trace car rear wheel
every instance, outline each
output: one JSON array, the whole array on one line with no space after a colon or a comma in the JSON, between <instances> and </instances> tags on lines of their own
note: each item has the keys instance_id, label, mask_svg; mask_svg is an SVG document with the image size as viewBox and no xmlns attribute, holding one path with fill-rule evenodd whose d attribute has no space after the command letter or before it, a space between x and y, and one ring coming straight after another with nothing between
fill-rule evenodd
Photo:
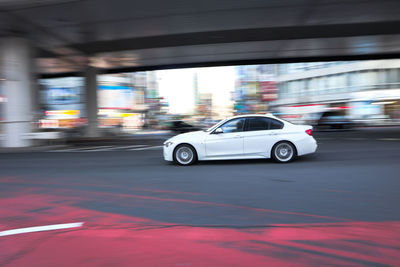
<instances>
[{"instance_id":1,"label":"car rear wheel","mask_svg":"<svg viewBox=\"0 0 400 267\"><path fill-rule=\"evenodd\" d=\"M190 165L197 161L197 155L194 149L194 148L189 145L180 145L175 149L174 154L174 162L180 165Z\"/></svg>"},{"instance_id":2,"label":"car rear wheel","mask_svg":"<svg viewBox=\"0 0 400 267\"><path fill-rule=\"evenodd\" d=\"M296 152L294 146L289 142L284 141L275 145L272 151L272 158L276 161L282 163L291 162L289 161L293 160L296 154Z\"/></svg>"}]
</instances>

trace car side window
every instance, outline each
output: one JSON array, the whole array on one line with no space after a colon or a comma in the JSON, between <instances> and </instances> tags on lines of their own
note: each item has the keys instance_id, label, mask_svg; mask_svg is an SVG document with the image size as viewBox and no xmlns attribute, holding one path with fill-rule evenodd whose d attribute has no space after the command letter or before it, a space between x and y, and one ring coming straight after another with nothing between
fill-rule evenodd
<instances>
[{"instance_id":1,"label":"car side window","mask_svg":"<svg viewBox=\"0 0 400 267\"><path fill-rule=\"evenodd\" d=\"M282 122L274 119L270 119L270 123L269 128L270 130L277 129L282 129L284 125Z\"/></svg>"},{"instance_id":2,"label":"car side window","mask_svg":"<svg viewBox=\"0 0 400 267\"><path fill-rule=\"evenodd\" d=\"M269 128L269 121L267 118L259 117L256 117L252 118L248 118L248 122L247 131L253 131L268 130Z\"/></svg>"},{"instance_id":3,"label":"car side window","mask_svg":"<svg viewBox=\"0 0 400 267\"><path fill-rule=\"evenodd\" d=\"M261 117L252 117L247 119L248 122L246 131L256 131L267 130L282 129L283 127L283 123L277 120L269 118Z\"/></svg>"},{"instance_id":4,"label":"car side window","mask_svg":"<svg viewBox=\"0 0 400 267\"><path fill-rule=\"evenodd\" d=\"M234 119L227 122L220 127L222 129L223 133L242 132L243 131L245 122L245 118L236 118L238 119Z\"/></svg>"}]
</instances>

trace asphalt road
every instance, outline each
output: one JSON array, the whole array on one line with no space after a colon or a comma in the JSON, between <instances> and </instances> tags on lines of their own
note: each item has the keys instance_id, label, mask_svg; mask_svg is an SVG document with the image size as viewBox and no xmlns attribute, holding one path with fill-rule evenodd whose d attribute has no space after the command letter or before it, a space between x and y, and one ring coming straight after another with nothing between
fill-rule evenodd
<instances>
[{"instance_id":1,"label":"asphalt road","mask_svg":"<svg viewBox=\"0 0 400 267\"><path fill-rule=\"evenodd\" d=\"M323 132L315 134L319 145L317 153L302 157L289 164L278 164L268 160L213 161L182 167L164 162L159 148L132 151L94 151L90 153L67 152L1 153L0 155L0 248L0 266L64 266L79 265L85 266L114 265L137 266L283 266L287 265L318 266L324 265L371 266L400 266L400 129L371 129L359 131ZM5 230L82 221L83 226L69 229L1 236Z\"/></svg>"}]
</instances>

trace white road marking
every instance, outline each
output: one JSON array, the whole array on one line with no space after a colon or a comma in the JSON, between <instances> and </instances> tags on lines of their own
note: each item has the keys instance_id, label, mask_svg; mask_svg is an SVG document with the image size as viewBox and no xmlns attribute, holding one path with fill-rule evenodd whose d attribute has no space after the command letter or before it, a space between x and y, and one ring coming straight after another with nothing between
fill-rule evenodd
<instances>
[{"instance_id":1,"label":"white road marking","mask_svg":"<svg viewBox=\"0 0 400 267\"><path fill-rule=\"evenodd\" d=\"M386 141L400 141L400 138L381 138L377 140Z\"/></svg>"},{"instance_id":2,"label":"white road marking","mask_svg":"<svg viewBox=\"0 0 400 267\"><path fill-rule=\"evenodd\" d=\"M344 139L351 140L367 140L367 138L346 138Z\"/></svg>"},{"instance_id":3,"label":"white road marking","mask_svg":"<svg viewBox=\"0 0 400 267\"><path fill-rule=\"evenodd\" d=\"M141 150L145 150L158 149L164 147L162 146L153 146L149 147L137 148L130 149L128 150L134 151Z\"/></svg>"},{"instance_id":4,"label":"white road marking","mask_svg":"<svg viewBox=\"0 0 400 267\"><path fill-rule=\"evenodd\" d=\"M122 150L132 148L146 147L148 145L131 145L127 146L116 146L103 149L98 149L93 151L103 151L118 150Z\"/></svg>"},{"instance_id":5,"label":"white road marking","mask_svg":"<svg viewBox=\"0 0 400 267\"><path fill-rule=\"evenodd\" d=\"M99 146L95 147L79 147L64 149L54 150L50 150L50 152L82 152L89 151L93 149L97 149L110 147L112 146Z\"/></svg>"},{"instance_id":6,"label":"white road marking","mask_svg":"<svg viewBox=\"0 0 400 267\"><path fill-rule=\"evenodd\" d=\"M118 148L128 149L126 148L132 148L145 147L149 145L130 145L128 146L122 146Z\"/></svg>"},{"instance_id":7,"label":"white road marking","mask_svg":"<svg viewBox=\"0 0 400 267\"><path fill-rule=\"evenodd\" d=\"M58 150L49 150L44 152L68 152L76 150L74 149L60 149Z\"/></svg>"},{"instance_id":8,"label":"white road marking","mask_svg":"<svg viewBox=\"0 0 400 267\"><path fill-rule=\"evenodd\" d=\"M50 150L47 152L90 152L105 151L124 150L130 150L133 148L139 148L146 147L149 145L131 145L127 146L105 146L85 147L81 147L62 149L54 150Z\"/></svg>"},{"instance_id":9,"label":"white road marking","mask_svg":"<svg viewBox=\"0 0 400 267\"><path fill-rule=\"evenodd\" d=\"M92 147L88 147L80 148L76 148L76 151L85 152L99 150L104 149L111 148L111 146L96 146Z\"/></svg>"},{"instance_id":10,"label":"white road marking","mask_svg":"<svg viewBox=\"0 0 400 267\"><path fill-rule=\"evenodd\" d=\"M131 145L127 146L105 146L77 148L60 149L56 150L48 150L48 152L90 152L111 151L115 151L119 150L124 151L131 150L129 151L145 150L158 149L163 147L162 145L160 146L140 145Z\"/></svg>"},{"instance_id":11,"label":"white road marking","mask_svg":"<svg viewBox=\"0 0 400 267\"><path fill-rule=\"evenodd\" d=\"M3 231L0 232L0 236L6 236L18 234L36 232L45 231L56 230L74 228L83 226L84 222L78 222L76 223L70 223L60 224L41 226L31 227L15 229Z\"/></svg>"}]
</instances>

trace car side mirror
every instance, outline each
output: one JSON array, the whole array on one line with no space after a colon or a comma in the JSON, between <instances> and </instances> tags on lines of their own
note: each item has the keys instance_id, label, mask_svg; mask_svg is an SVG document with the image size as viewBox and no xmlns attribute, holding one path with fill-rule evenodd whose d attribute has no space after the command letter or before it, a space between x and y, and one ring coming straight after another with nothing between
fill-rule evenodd
<instances>
[{"instance_id":1,"label":"car side mirror","mask_svg":"<svg viewBox=\"0 0 400 267\"><path fill-rule=\"evenodd\" d=\"M214 132L214 134L219 134L223 133L223 132L222 128L217 128Z\"/></svg>"}]
</instances>

